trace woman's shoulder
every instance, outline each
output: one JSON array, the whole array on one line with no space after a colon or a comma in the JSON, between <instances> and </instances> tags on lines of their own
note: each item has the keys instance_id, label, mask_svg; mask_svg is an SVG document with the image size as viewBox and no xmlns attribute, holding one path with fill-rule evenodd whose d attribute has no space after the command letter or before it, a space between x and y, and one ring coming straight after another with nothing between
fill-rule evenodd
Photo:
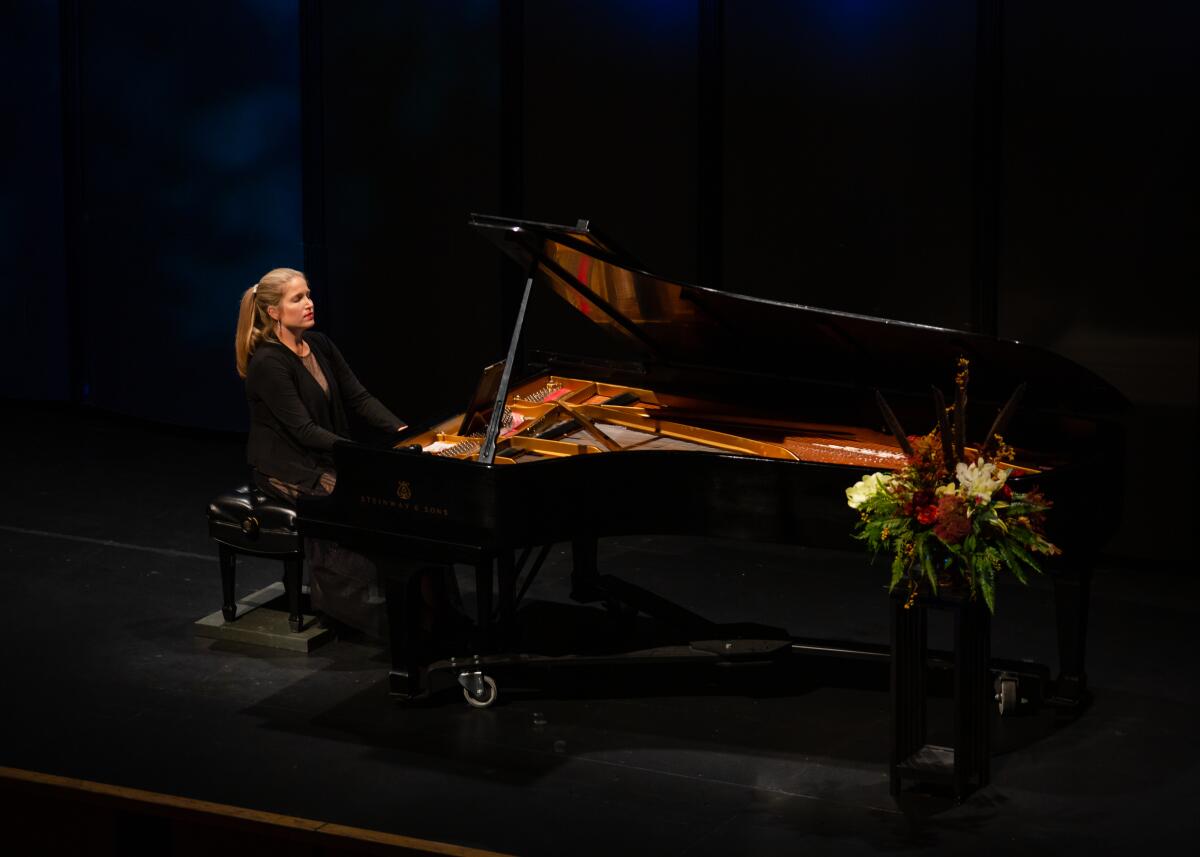
<instances>
[{"instance_id":1,"label":"woman's shoulder","mask_svg":"<svg viewBox=\"0 0 1200 857\"><path fill-rule=\"evenodd\" d=\"M336 362L344 362L344 359L334 342L325 334L314 331L308 331L305 335L305 341L327 361Z\"/></svg>"},{"instance_id":2,"label":"woman's shoulder","mask_svg":"<svg viewBox=\"0 0 1200 857\"><path fill-rule=\"evenodd\" d=\"M266 371L270 371L274 367L289 365L288 356L288 351L286 347L268 340L263 340L255 349L251 355L247 367L247 380Z\"/></svg>"},{"instance_id":3,"label":"woman's shoulder","mask_svg":"<svg viewBox=\"0 0 1200 857\"><path fill-rule=\"evenodd\" d=\"M304 334L305 340L312 346L317 348L327 354L334 349L332 341L326 334L310 330Z\"/></svg>"}]
</instances>

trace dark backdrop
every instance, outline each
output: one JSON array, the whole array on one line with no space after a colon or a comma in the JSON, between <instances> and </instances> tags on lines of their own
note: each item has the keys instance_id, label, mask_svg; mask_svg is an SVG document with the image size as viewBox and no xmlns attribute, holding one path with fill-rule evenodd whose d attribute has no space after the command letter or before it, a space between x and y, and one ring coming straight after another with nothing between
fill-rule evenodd
<instances>
[{"instance_id":1,"label":"dark backdrop","mask_svg":"<svg viewBox=\"0 0 1200 857\"><path fill-rule=\"evenodd\" d=\"M59 17L54 5L36 0L19 0L0 11L0 113L4 118L5 133L0 134L0 320L5 334L0 335L0 396L61 400L70 396L70 380L63 178L62 119L59 37Z\"/></svg>"},{"instance_id":2,"label":"dark backdrop","mask_svg":"<svg viewBox=\"0 0 1200 857\"><path fill-rule=\"evenodd\" d=\"M64 3L6 4L0 29L15 45L13 78L29 85L6 88L6 114L24 121L4 145L20 147L3 194L11 201L15 225L0 236L3 255L18 260L2 272L5 320L21 319L10 307L28 307L30 324L11 325L4 341L5 395L33 398L72 398L85 404L178 424L229 428L244 425L242 386L233 371L233 333L240 293L270 266L303 264L300 222L299 70L298 15L294 0L191 1L163 4L122 0Z\"/></svg>"},{"instance_id":3,"label":"dark backdrop","mask_svg":"<svg viewBox=\"0 0 1200 857\"><path fill-rule=\"evenodd\" d=\"M494 2L401 3L379 1L320 5L312 23L320 56L324 121L316 128L324 167L305 178L323 189L323 230L327 263L324 271L313 270L313 278L326 278L327 307L317 309L318 322L332 332L364 383L402 417L414 421L465 407L480 365L492 361L500 346L500 261L465 229L468 211L496 212L500 199L500 13Z\"/></svg>"},{"instance_id":4,"label":"dark backdrop","mask_svg":"<svg viewBox=\"0 0 1200 857\"><path fill-rule=\"evenodd\" d=\"M1195 291L1200 280L1196 251L1200 237L1193 101L1198 81L1192 35L1200 22L1194 4L1072 3L1007 4L1004 49L1004 183L998 301L999 334L1047 346L1098 372L1131 399L1124 523L1115 547L1132 554L1166 554L1161 487L1181 475L1194 479L1198 350Z\"/></svg>"},{"instance_id":5,"label":"dark backdrop","mask_svg":"<svg viewBox=\"0 0 1200 857\"><path fill-rule=\"evenodd\" d=\"M70 400L165 421L237 429L245 424L230 344L237 297L262 271L277 264L306 265L319 300L318 323L337 338L368 385L396 410L416 421L460 407L481 365L502 355L519 277L464 226L470 210L569 222L585 217L661 274L746 293L954 327L972 327L1052 347L1108 378L1133 401L1126 522L1117 550L1155 554L1163 442L1172 440L1171 471L1193 478L1198 349L1193 309L1197 223L1191 99L1197 83L1189 38L1197 23L1192 4L832 2L677 0L585 4L535 0L322 3L318 0L156 3L6 3L0 28L4 110L19 131L4 138L5 182L0 188L3 396ZM563 328L566 344L589 345L582 333Z\"/></svg>"},{"instance_id":6,"label":"dark backdrop","mask_svg":"<svg viewBox=\"0 0 1200 857\"><path fill-rule=\"evenodd\" d=\"M976 18L970 3L777 3L725 3L723 99L724 168L723 277L726 288L779 299L952 327L970 325L973 197L972 176L972 117L976 54Z\"/></svg>"}]
</instances>

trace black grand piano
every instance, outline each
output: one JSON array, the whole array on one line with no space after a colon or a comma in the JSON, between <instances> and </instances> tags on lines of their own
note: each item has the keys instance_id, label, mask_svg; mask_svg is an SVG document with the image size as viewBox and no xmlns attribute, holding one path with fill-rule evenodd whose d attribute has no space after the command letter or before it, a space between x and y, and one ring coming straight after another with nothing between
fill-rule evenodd
<instances>
[{"instance_id":1,"label":"black grand piano","mask_svg":"<svg viewBox=\"0 0 1200 857\"><path fill-rule=\"evenodd\" d=\"M525 270L527 278L506 360L483 371L469 409L402 437L391 449L343 442L334 448L338 486L329 498L301 503L300 532L404 559L387 574L393 693L404 697L426 693L437 676L456 678L472 705L489 705L497 695L490 667L539 657L519 644L518 604L553 544L572 544L572 599L672 618L672 604L597 569L597 538L632 533L677 534L861 549L849 536L856 515L846 504L844 489L867 473L900 466L904 457L884 427L873 395L880 390L910 433L924 433L935 419L929 385L949 378L960 355L971 360L968 438L982 439L997 410L1021 381L1029 386L1010 434L1022 480L1035 479L1055 502L1050 535L1065 551L1053 568L1060 670L1041 697L1069 708L1086 699L1085 648L1089 579L1098 534L1114 529L1111 495L1122 457L1122 395L1090 371L1048 350L971 333L812 308L682 284L653 275L582 222L573 227L474 215L469 223ZM432 651L417 632L420 595L410 568L419 563L467 563L476 569L476 627L448 650ZM675 611L679 638L675 647L607 653L606 657L738 659L799 651L864 655L868 648L751 630L735 640L726 627L714 638L684 611ZM530 301L560 301L593 322L636 359L600 360L550 352L518 371L519 345Z\"/></svg>"}]
</instances>

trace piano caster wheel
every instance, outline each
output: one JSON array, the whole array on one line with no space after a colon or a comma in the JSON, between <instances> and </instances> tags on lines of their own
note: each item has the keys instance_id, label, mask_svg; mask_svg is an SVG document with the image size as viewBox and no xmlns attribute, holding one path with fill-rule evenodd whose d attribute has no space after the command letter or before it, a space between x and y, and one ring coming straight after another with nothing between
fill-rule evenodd
<instances>
[{"instance_id":1,"label":"piano caster wheel","mask_svg":"<svg viewBox=\"0 0 1200 857\"><path fill-rule=\"evenodd\" d=\"M1016 710L1018 703L1018 679L1014 676L1001 675L996 682L996 690L995 699L998 704L999 713L1001 717L1012 715Z\"/></svg>"},{"instance_id":2,"label":"piano caster wheel","mask_svg":"<svg viewBox=\"0 0 1200 857\"><path fill-rule=\"evenodd\" d=\"M463 686L463 695L468 704L476 708L486 708L491 706L496 700L498 696L498 691L496 683L491 677L476 672L462 674L457 678Z\"/></svg>"}]
</instances>

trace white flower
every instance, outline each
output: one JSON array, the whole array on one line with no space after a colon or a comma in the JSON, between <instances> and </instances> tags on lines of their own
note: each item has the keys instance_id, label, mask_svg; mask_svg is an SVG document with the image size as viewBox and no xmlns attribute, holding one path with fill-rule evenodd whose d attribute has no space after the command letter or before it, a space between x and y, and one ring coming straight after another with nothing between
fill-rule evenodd
<instances>
[{"instance_id":1,"label":"white flower","mask_svg":"<svg viewBox=\"0 0 1200 857\"><path fill-rule=\"evenodd\" d=\"M995 491L999 489L1006 481L1009 471L999 469L991 462L983 460L968 464L959 462L956 467L956 477L966 497L977 497L985 501L990 500Z\"/></svg>"},{"instance_id":2,"label":"white flower","mask_svg":"<svg viewBox=\"0 0 1200 857\"><path fill-rule=\"evenodd\" d=\"M852 509L857 509L877 493L884 490L893 477L889 474L878 472L866 476L861 480L846 490L848 504Z\"/></svg>"}]
</instances>

